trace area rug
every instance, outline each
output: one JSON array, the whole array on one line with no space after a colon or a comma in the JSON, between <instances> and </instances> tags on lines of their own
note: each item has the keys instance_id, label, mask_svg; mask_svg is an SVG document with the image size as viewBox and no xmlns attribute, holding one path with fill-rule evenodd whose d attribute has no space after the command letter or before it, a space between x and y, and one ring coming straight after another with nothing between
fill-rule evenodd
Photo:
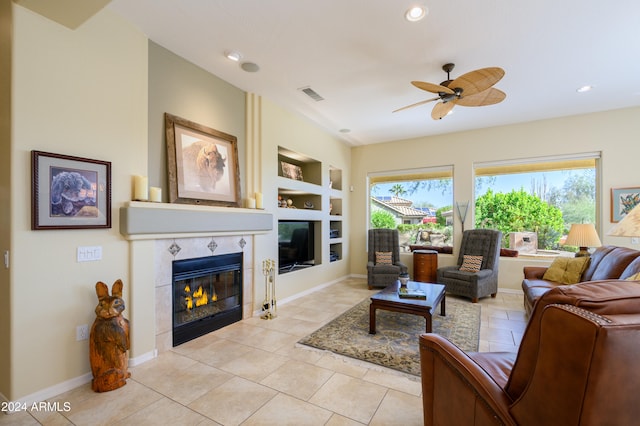
<instances>
[{"instance_id":1,"label":"area rug","mask_svg":"<svg viewBox=\"0 0 640 426\"><path fill-rule=\"evenodd\" d=\"M376 319L376 335L369 334L369 311L370 299L368 298L319 329L302 339L297 343L364 361L418 376L420 375L420 363L418 343L418 336L425 332L425 319L420 316L391 312L378 309ZM440 308L438 307L432 323L433 332L446 338L465 351L477 351L479 342L480 312L480 305L448 297L446 301L446 317L440 316Z\"/></svg>"}]
</instances>

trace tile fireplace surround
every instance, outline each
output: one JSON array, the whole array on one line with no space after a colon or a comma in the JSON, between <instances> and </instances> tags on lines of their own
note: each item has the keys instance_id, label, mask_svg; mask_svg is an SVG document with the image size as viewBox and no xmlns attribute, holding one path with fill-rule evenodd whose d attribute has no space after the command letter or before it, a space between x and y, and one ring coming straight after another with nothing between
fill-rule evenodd
<instances>
[{"instance_id":1,"label":"tile fireplace surround","mask_svg":"<svg viewBox=\"0 0 640 426\"><path fill-rule=\"evenodd\" d=\"M120 232L130 243L131 286L129 293L128 309L131 326L131 346L130 355L132 366L145 361L172 347L172 311L171 288L172 260L178 260L239 252L243 252L243 319L253 315L253 297L254 235L268 233L273 227L273 216L261 210L159 203L131 202L120 208Z\"/></svg>"}]
</instances>

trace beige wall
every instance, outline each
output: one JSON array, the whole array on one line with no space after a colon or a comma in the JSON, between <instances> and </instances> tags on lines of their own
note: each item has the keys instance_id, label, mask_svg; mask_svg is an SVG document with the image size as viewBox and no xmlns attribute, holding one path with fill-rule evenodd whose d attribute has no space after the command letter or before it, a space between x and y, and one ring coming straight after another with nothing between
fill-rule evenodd
<instances>
[{"instance_id":1,"label":"beige wall","mask_svg":"<svg viewBox=\"0 0 640 426\"><path fill-rule=\"evenodd\" d=\"M353 149L351 166L354 189L352 200L351 229L351 273L366 274L366 222L363 217L367 207L367 173L375 172L447 165L454 165L454 200L463 202L474 199L473 164L477 162L517 159L599 151L602 155L602 180L599 186L601 203L596 207L600 220L599 233L604 244L630 245L630 238L607 237L606 233L613 225L610 221L610 188L638 186L640 179L635 163L640 153L640 120L640 107L505 126L359 147ZM522 278L522 265L535 263L519 259L502 261L499 287L519 289ZM440 265L453 263L453 255L439 255ZM465 225L468 230L474 224L473 212L467 216ZM460 238L460 222L456 219L455 237ZM410 255L404 255L407 263L412 264Z\"/></svg>"},{"instance_id":2,"label":"beige wall","mask_svg":"<svg viewBox=\"0 0 640 426\"><path fill-rule=\"evenodd\" d=\"M164 202L168 202L168 190L164 116L166 112L232 135L237 138L240 173L244 177L245 165L245 95L243 91L196 66L149 40L149 83L148 162L149 185L163 187ZM243 195L246 182L241 181Z\"/></svg>"},{"instance_id":3,"label":"beige wall","mask_svg":"<svg viewBox=\"0 0 640 426\"><path fill-rule=\"evenodd\" d=\"M3 259L4 253L11 250L11 211L10 207L11 185L11 108L12 98L11 94L12 74L12 30L13 26L12 5L9 0L0 0L0 91L1 95L0 100L0 259ZM7 392L11 386L11 362L10 345L5 343L10 341L11 325L10 284L10 269L5 267L4 261L0 261L0 342L4 342L0 347L0 393Z\"/></svg>"},{"instance_id":4,"label":"beige wall","mask_svg":"<svg viewBox=\"0 0 640 426\"><path fill-rule=\"evenodd\" d=\"M278 260L277 228L278 210L276 203L278 192L278 145L322 162L323 172L322 193L323 211L320 219L322 223L322 265L278 276L276 282L278 299L285 299L324 283L336 280L349 274L350 243L347 238L343 238L343 260L330 263L328 239L329 231L329 218L328 211L330 190L328 178L330 165L343 170L342 195L342 210L347 213L350 209L349 172L352 150L305 119L287 111L267 100L261 98L259 106L260 115L256 118L261 124L259 148L262 160L260 165L261 173L261 190L264 194L265 207L274 213L274 232L268 235L256 238L256 263L268 258ZM256 285L256 302L263 300L264 286ZM349 222L346 218L343 223L343 235L349 235Z\"/></svg>"},{"instance_id":5,"label":"beige wall","mask_svg":"<svg viewBox=\"0 0 640 426\"><path fill-rule=\"evenodd\" d=\"M110 285L118 278L123 278L128 293L128 246L119 233L118 207L131 198L131 175L147 173L147 38L106 9L73 31L18 6L14 6L13 146L11 156L11 206L13 242L11 272L10 319L11 383L0 390L6 398L14 400L89 373L88 341L75 341L75 327L81 324L92 325L96 303L95 283L102 280ZM61 230L31 231L30 168L30 150L39 150L112 162L112 228L96 230ZM77 246L102 246L103 260L94 262L76 263Z\"/></svg>"}]
</instances>

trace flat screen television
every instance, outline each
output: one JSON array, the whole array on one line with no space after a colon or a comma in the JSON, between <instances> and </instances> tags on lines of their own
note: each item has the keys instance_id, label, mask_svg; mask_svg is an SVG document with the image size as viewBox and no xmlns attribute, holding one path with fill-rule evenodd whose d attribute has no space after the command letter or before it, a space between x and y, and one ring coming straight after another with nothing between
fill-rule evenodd
<instances>
[{"instance_id":1,"label":"flat screen television","mask_svg":"<svg viewBox=\"0 0 640 426\"><path fill-rule=\"evenodd\" d=\"M306 221L280 220L278 224L279 269L280 274L312 266L315 264L314 241L314 221Z\"/></svg>"}]
</instances>

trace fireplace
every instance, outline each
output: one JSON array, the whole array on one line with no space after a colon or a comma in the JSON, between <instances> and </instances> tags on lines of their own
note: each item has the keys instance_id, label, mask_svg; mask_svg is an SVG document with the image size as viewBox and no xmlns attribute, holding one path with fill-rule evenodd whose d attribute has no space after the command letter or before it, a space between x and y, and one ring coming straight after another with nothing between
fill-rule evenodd
<instances>
[{"instance_id":1,"label":"fireplace","mask_svg":"<svg viewBox=\"0 0 640 426\"><path fill-rule=\"evenodd\" d=\"M235 322L242 320L242 288L243 252L172 261L173 347Z\"/></svg>"}]
</instances>

